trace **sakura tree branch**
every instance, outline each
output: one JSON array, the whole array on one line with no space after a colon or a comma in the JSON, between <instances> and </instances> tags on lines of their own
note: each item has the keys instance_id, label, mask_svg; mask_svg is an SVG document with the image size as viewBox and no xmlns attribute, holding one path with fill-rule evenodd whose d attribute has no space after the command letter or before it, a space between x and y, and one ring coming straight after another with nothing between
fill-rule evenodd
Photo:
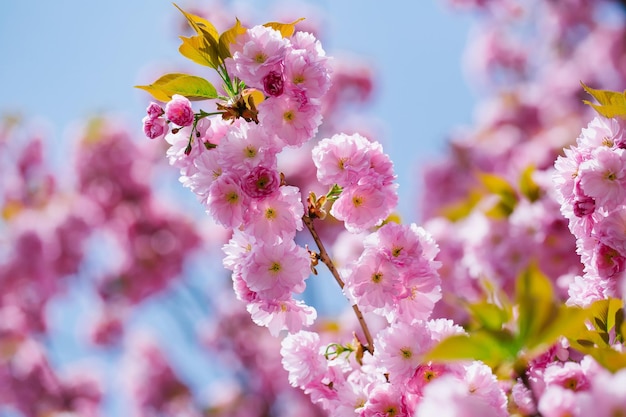
<instances>
[{"instance_id":1,"label":"sakura tree branch","mask_svg":"<svg viewBox=\"0 0 626 417\"><path fill-rule=\"evenodd\" d=\"M339 273L324 246L320 237L314 227L313 218L305 214L302 218L304 223L307 227L317 246L319 251L319 258L328 268L342 290L345 285L344 281L340 277ZM364 350L368 351L370 354L374 354L374 346L372 337L363 315L358 306L355 303L352 307L366 339L366 345L361 344Z\"/></svg>"}]
</instances>

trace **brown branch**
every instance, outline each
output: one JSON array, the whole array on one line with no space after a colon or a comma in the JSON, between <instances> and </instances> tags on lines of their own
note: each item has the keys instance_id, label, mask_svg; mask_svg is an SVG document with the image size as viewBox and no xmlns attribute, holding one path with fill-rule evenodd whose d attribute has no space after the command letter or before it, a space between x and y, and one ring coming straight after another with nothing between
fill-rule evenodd
<instances>
[{"instance_id":1,"label":"brown branch","mask_svg":"<svg viewBox=\"0 0 626 417\"><path fill-rule=\"evenodd\" d=\"M319 249L319 258L328 268L342 290L344 289L345 284L326 250L317 232L314 227L312 218L305 214L302 218L305 225L306 225ZM352 308L363 331L366 341L366 345L361 344L363 348L372 354L374 353L374 346L372 337L363 315L358 306L355 303Z\"/></svg>"}]
</instances>

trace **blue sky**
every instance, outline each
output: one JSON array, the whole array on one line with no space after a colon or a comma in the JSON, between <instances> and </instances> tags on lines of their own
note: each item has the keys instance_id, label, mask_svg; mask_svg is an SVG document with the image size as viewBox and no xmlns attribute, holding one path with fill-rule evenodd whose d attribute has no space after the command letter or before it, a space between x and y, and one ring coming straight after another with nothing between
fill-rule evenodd
<instances>
[{"instance_id":1,"label":"blue sky","mask_svg":"<svg viewBox=\"0 0 626 417\"><path fill-rule=\"evenodd\" d=\"M140 120L145 111L146 94L131 86L149 83L164 65L186 61L178 53L178 12L169 0L110 0L97 2L78 0L36 0L26 1L8 0L0 14L0 78L2 85L0 96L0 113L18 113L30 121L36 120L44 125L51 141L62 144L69 124L101 112L120 114L140 136ZM461 58L470 24L470 18L447 10L443 0L390 0L383 3L375 0L312 1L328 13L325 49L329 55L349 51L371 61L380 76L373 114L384 126L384 138L380 138L394 161L399 178L401 198L400 209L406 220L416 220L414 207L419 181L417 167L441 151L446 134L459 125L471 123L473 97L461 72ZM276 1L239 1L240 7L254 7L266 13ZM178 0L181 7L203 3Z\"/></svg>"}]
</instances>

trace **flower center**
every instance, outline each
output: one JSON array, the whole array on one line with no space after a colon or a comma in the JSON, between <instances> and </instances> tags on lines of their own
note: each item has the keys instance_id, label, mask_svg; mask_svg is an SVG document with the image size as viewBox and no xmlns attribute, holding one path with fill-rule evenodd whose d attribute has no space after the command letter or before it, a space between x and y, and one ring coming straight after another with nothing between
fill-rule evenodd
<instances>
[{"instance_id":1,"label":"flower center","mask_svg":"<svg viewBox=\"0 0 626 417\"><path fill-rule=\"evenodd\" d=\"M226 200L231 204L235 204L237 203L239 199L239 196L234 190L226 195Z\"/></svg>"},{"instance_id":2,"label":"flower center","mask_svg":"<svg viewBox=\"0 0 626 417\"><path fill-rule=\"evenodd\" d=\"M272 220L276 218L277 216L277 215L276 211L272 208L271 207L265 210L265 218L269 220Z\"/></svg>"},{"instance_id":3,"label":"flower center","mask_svg":"<svg viewBox=\"0 0 626 417\"><path fill-rule=\"evenodd\" d=\"M254 61L259 64L263 64L267 59L267 57L264 53L260 52L254 56Z\"/></svg>"},{"instance_id":4,"label":"flower center","mask_svg":"<svg viewBox=\"0 0 626 417\"><path fill-rule=\"evenodd\" d=\"M295 119L295 115L293 111L289 110L290 111L286 111L283 115L283 119L288 122L290 122L294 120Z\"/></svg>"},{"instance_id":5,"label":"flower center","mask_svg":"<svg viewBox=\"0 0 626 417\"><path fill-rule=\"evenodd\" d=\"M276 273L280 272L282 268L281 264L278 262L273 262L269 268L268 269L269 272Z\"/></svg>"}]
</instances>

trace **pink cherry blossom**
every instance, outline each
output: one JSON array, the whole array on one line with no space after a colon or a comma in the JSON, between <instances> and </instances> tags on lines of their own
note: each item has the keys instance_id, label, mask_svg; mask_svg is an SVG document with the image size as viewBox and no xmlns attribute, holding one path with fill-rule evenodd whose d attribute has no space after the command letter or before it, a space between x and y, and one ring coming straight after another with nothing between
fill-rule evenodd
<instances>
[{"instance_id":1,"label":"pink cherry blossom","mask_svg":"<svg viewBox=\"0 0 626 417\"><path fill-rule=\"evenodd\" d=\"M282 36L280 32L272 28L259 25L248 29L242 36L238 37L237 42L231 47L232 58L226 59L226 65L229 73L241 79L250 87L263 88L263 78L273 71L282 73L282 62L288 46L288 40Z\"/></svg>"},{"instance_id":2,"label":"pink cherry blossom","mask_svg":"<svg viewBox=\"0 0 626 417\"><path fill-rule=\"evenodd\" d=\"M397 203L398 197L394 187L377 187L373 184L365 184L344 189L340 196L334 203L329 213L336 218L345 222L345 226L347 230L353 233L357 233L379 224L389 215Z\"/></svg>"},{"instance_id":3,"label":"pink cherry blossom","mask_svg":"<svg viewBox=\"0 0 626 417\"><path fill-rule=\"evenodd\" d=\"M347 289L358 305L369 311L378 308L394 308L395 304L405 290L396 267L381 256L375 253L365 253L358 261L351 270L346 280Z\"/></svg>"},{"instance_id":4,"label":"pink cherry blossom","mask_svg":"<svg viewBox=\"0 0 626 417\"><path fill-rule=\"evenodd\" d=\"M279 189L280 183L280 175L276 170L264 167L265 166L257 166L250 171L242 180L242 188L247 195L254 199L261 199L272 195Z\"/></svg>"},{"instance_id":5,"label":"pink cherry blossom","mask_svg":"<svg viewBox=\"0 0 626 417\"><path fill-rule=\"evenodd\" d=\"M310 275L310 256L305 249L297 245L292 240L288 240L276 245L261 244L252 248L249 262L242 268L242 275L251 290L257 292L259 296L267 300L276 299L287 299L291 293L301 293L305 287L304 280Z\"/></svg>"},{"instance_id":6,"label":"pink cherry blossom","mask_svg":"<svg viewBox=\"0 0 626 417\"><path fill-rule=\"evenodd\" d=\"M294 238L297 231L303 229L302 218L304 211L304 207L301 201L300 193L297 187L289 186L282 186L274 194L263 199L256 201L251 205L246 213L244 228L246 232L256 236L258 241L274 244Z\"/></svg>"},{"instance_id":7,"label":"pink cherry blossom","mask_svg":"<svg viewBox=\"0 0 626 417\"><path fill-rule=\"evenodd\" d=\"M269 131L274 133L285 146L291 146L298 147L310 139L315 135L322 120L321 109L320 105L311 103L303 105L292 95L285 93L278 97L272 97L264 101L258 105L259 117L260 124Z\"/></svg>"},{"instance_id":8,"label":"pink cherry blossom","mask_svg":"<svg viewBox=\"0 0 626 417\"><path fill-rule=\"evenodd\" d=\"M612 208L626 198L626 159L625 150L621 149L613 150L605 147L601 147L594 150L592 154L593 158L584 162L580 165L578 173L582 189L586 195L595 198L597 204L603 205L607 205Z\"/></svg>"},{"instance_id":9,"label":"pink cherry blossom","mask_svg":"<svg viewBox=\"0 0 626 417\"><path fill-rule=\"evenodd\" d=\"M231 228L236 228L240 226L244 219L244 213L249 203L249 198L243 191L240 186L236 177L228 174L222 174L211 184L206 201L207 212L221 225Z\"/></svg>"},{"instance_id":10,"label":"pink cherry blossom","mask_svg":"<svg viewBox=\"0 0 626 417\"><path fill-rule=\"evenodd\" d=\"M378 365L388 373L390 381L395 384L403 385L414 375L417 369L423 363L423 354L434 345L429 332L424 322L417 322L411 325L400 322L392 325L378 334L375 343L377 347L374 356L377 360Z\"/></svg>"},{"instance_id":11,"label":"pink cherry blossom","mask_svg":"<svg viewBox=\"0 0 626 417\"><path fill-rule=\"evenodd\" d=\"M309 99L319 99L327 92L331 84L330 74L325 61L321 63L315 62L315 58L303 50L288 54L285 58L285 76L289 88L302 90Z\"/></svg>"},{"instance_id":12,"label":"pink cherry blossom","mask_svg":"<svg viewBox=\"0 0 626 417\"><path fill-rule=\"evenodd\" d=\"M323 355L323 348L321 344L319 334L313 332L302 331L286 336L281 345L282 365L289 373L289 381L292 386L302 388L308 385L317 379L321 379L326 370L327 365Z\"/></svg>"},{"instance_id":13,"label":"pink cherry blossom","mask_svg":"<svg viewBox=\"0 0 626 417\"><path fill-rule=\"evenodd\" d=\"M400 391L395 387L390 384L379 384L373 386L368 395L367 403L360 409L359 415L362 417L409 417L410 415L403 403Z\"/></svg>"},{"instance_id":14,"label":"pink cherry blossom","mask_svg":"<svg viewBox=\"0 0 626 417\"><path fill-rule=\"evenodd\" d=\"M452 375L446 375L434 380L425 387L423 400L419 403L415 417L429 417L433 416L450 417L503 417L508 416L498 407L494 407L483 398L472 394L467 383Z\"/></svg>"},{"instance_id":15,"label":"pink cherry blossom","mask_svg":"<svg viewBox=\"0 0 626 417\"><path fill-rule=\"evenodd\" d=\"M542 416L549 417L578 416L585 415L580 413L580 411L577 399L578 395L573 391L562 387L558 385L550 385L545 391L539 400L537 407ZM593 415L599 415L594 412Z\"/></svg>"},{"instance_id":16,"label":"pink cherry blossom","mask_svg":"<svg viewBox=\"0 0 626 417\"><path fill-rule=\"evenodd\" d=\"M262 128L257 125L245 123L237 125L230 129L220 143L217 149L219 153L219 163L223 169L241 176L248 174L251 170L258 166L263 166L270 169L274 168L276 164L276 154L279 149L273 142L268 130Z\"/></svg>"},{"instance_id":17,"label":"pink cherry blossom","mask_svg":"<svg viewBox=\"0 0 626 417\"><path fill-rule=\"evenodd\" d=\"M192 125L194 118L194 113L188 98L178 94L174 94L171 100L166 104L165 111L165 115L168 120L177 125L183 127Z\"/></svg>"},{"instance_id":18,"label":"pink cherry blossom","mask_svg":"<svg viewBox=\"0 0 626 417\"><path fill-rule=\"evenodd\" d=\"M313 160L317 168L317 178L322 184L331 185L336 184L342 187L356 184L360 178L368 174L370 167L370 158L367 152L369 145L369 141L362 136L357 134L352 135L338 134L332 137L321 140L315 147L312 152Z\"/></svg>"},{"instance_id":19,"label":"pink cherry blossom","mask_svg":"<svg viewBox=\"0 0 626 417\"><path fill-rule=\"evenodd\" d=\"M151 102L147 108L146 111L147 115L150 119L154 119L163 115L164 115L165 111L163 109L159 104L155 102Z\"/></svg>"},{"instance_id":20,"label":"pink cherry blossom","mask_svg":"<svg viewBox=\"0 0 626 417\"><path fill-rule=\"evenodd\" d=\"M273 336L277 336L282 330L286 330L291 333L299 332L302 328L311 326L317 317L317 313L314 308L305 304L301 301L292 299L272 300L259 299L248 303L247 309L250 314L252 319L257 325L267 327L269 331Z\"/></svg>"}]
</instances>

